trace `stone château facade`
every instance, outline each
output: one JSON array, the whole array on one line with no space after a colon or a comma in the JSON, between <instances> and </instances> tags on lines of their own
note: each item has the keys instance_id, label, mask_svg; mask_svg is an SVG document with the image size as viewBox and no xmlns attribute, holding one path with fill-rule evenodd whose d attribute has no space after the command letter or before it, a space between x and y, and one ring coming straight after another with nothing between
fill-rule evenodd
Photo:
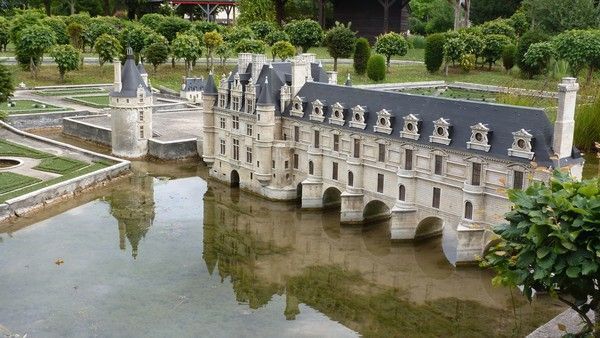
<instances>
[{"instance_id":1,"label":"stone ch\u00e2teau facade","mask_svg":"<svg viewBox=\"0 0 600 338\"><path fill-rule=\"evenodd\" d=\"M583 161L577 150L572 147L575 103L578 86L573 79L567 78L559 85L559 110L554 130L543 110L537 109L369 90L329 84L335 74L326 74L311 54L302 54L290 62L267 63L264 55L240 54L237 68L216 85L211 74L202 93L204 113L203 159L209 165L211 176L273 200L290 200L301 198L303 208L322 208L341 205L341 223L362 223L391 217L391 236L393 240L415 239L440 234L444 225L457 228L458 244L456 262L473 261L489 241L489 226L499 222L510 207L505 190L526 188L532 180L547 180L553 168L568 168L573 175L580 177Z\"/></svg>"}]
</instances>

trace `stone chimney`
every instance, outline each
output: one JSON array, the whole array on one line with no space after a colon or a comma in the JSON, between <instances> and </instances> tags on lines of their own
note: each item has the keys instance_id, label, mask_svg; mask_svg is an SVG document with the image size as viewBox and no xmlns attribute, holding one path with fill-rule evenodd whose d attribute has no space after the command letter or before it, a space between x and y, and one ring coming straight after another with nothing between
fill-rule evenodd
<instances>
[{"instance_id":1,"label":"stone chimney","mask_svg":"<svg viewBox=\"0 0 600 338\"><path fill-rule=\"evenodd\" d=\"M300 55L291 61L292 74L291 97L295 97L306 82L309 74L307 74L307 63L302 55Z\"/></svg>"},{"instance_id":2,"label":"stone chimney","mask_svg":"<svg viewBox=\"0 0 600 338\"><path fill-rule=\"evenodd\" d=\"M118 60L113 61L114 71L114 78L113 91L116 92L120 92L122 88L121 77L121 68L122 66L120 60L116 59Z\"/></svg>"},{"instance_id":3,"label":"stone chimney","mask_svg":"<svg viewBox=\"0 0 600 338\"><path fill-rule=\"evenodd\" d=\"M239 53L238 56L238 73L245 73L248 66L252 61L252 54L250 53Z\"/></svg>"},{"instance_id":4,"label":"stone chimney","mask_svg":"<svg viewBox=\"0 0 600 338\"><path fill-rule=\"evenodd\" d=\"M337 72L333 71L329 71L327 72L328 76L328 83L336 85L338 81L338 76Z\"/></svg>"},{"instance_id":5,"label":"stone chimney","mask_svg":"<svg viewBox=\"0 0 600 338\"><path fill-rule=\"evenodd\" d=\"M263 54L253 54L252 57L252 74L251 83L255 84L261 71L263 67L266 63L266 56Z\"/></svg>"},{"instance_id":6,"label":"stone chimney","mask_svg":"<svg viewBox=\"0 0 600 338\"><path fill-rule=\"evenodd\" d=\"M557 116L554 128L553 150L559 159L570 157L572 154L573 141L574 135L574 120L577 92L579 88L579 84L576 82L576 78L564 77L558 87L558 109Z\"/></svg>"}]
</instances>

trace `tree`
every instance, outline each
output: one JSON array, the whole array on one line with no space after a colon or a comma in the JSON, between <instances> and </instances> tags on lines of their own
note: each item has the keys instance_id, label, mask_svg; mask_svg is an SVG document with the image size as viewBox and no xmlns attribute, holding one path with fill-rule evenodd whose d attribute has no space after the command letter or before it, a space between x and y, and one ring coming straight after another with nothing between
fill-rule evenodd
<instances>
[{"instance_id":1,"label":"tree","mask_svg":"<svg viewBox=\"0 0 600 338\"><path fill-rule=\"evenodd\" d=\"M523 0L504 0L500 1L494 0L472 0L471 5L471 13L470 18L473 24L479 24L499 18L509 18L515 13Z\"/></svg>"},{"instance_id":2,"label":"tree","mask_svg":"<svg viewBox=\"0 0 600 338\"><path fill-rule=\"evenodd\" d=\"M445 32L453 28L454 22L454 17L453 6L446 0L410 0L411 16L425 23L425 32L429 34L441 32Z\"/></svg>"},{"instance_id":3,"label":"tree","mask_svg":"<svg viewBox=\"0 0 600 338\"><path fill-rule=\"evenodd\" d=\"M305 20L296 20L285 25L284 30L290 38L290 42L294 45L302 48L302 52L306 54L311 47L319 45L322 39L323 31L320 25L314 20L307 19Z\"/></svg>"},{"instance_id":4,"label":"tree","mask_svg":"<svg viewBox=\"0 0 600 338\"><path fill-rule=\"evenodd\" d=\"M510 25L510 21L506 19L497 19L492 21L489 21L481 25L481 30L483 35L488 35L495 34L507 36L508 38L513 39L516 37L515 29Z\"/></svg>"},{"instance_id":5,"label":"tree","mask_svg":"<svg viewBox=\"0 0 600 338\"><path fill-rule=\"evenodd\" d=\"M445 70L447 76L448 74L448 66L450 62L457 63L461 61L461 57L465 54L465 49L466 47L463 39L457 34L453 34L452 36L448 36L445 40L443 48L444 57L445 65L446 63Z\"/></svg>"},{"instance_id":6,"label":"tree","mask_svg":"<svg viewBox=\"0 0 600 338\"><path fill-rule=\"evenodd\" d=\"M229 44L230 43L225 42L215 50L215 54L219 57L221 66L225 66L227 60L231 55L231 48Z\"/></svg>"},{"instance_id":7,"label":"tree","mask_svg":"<svg viewBox=\"0 0 600 338\"><path fill-rule=\"evenodd\" d=\"M530 26L530 24L526 14L523 10L518 10L509 18L508 22L513 28L515 32L515 33L518 37L522 35L529 30Z\"/></svg>"},{"instance_id":8,"label":"tree","mask_svg":"<svg viewBox=\"0 0 600 338\"><path fill-rule=\"evenodd\" d=\"M183 33L179 33L173 41L171 46L173 55L177 58L185 59L186 69L186 76L190 76L189 75L192 69L193 62L201 56L201 46L200 42L197 37L191 34Z\"/></svg>"},{"instance_id":9,"label":"tree","mask_svg":"<svg viewBox=\"0 0 600 338\"><path fill-rule=\"evenodd\" d=\"M42 24L47 26L51 28L54 33L55 33L58 44L68 44L70 40L67 34L67 26L63 20L59 17L45 17L41 22Z\"/></svg>"},{"instance_id":10,"label":"tree","mask_svg":"<svg viewBox=\"0 0 600 338\"><path fill-rule=\"evenodd\" d=\"M93 48L98 55L100 67L106 62L113 62L115 58L123 53L123 49L119 41L114 36L107 34L103 34L97 38Z\"/></svg>"},{"instance_id":11,"label":"tree","mask_svg":"<svg viewBox=\"0 0 600 338\"><path fill-rule=\"evenodd\" d=\"M515 60L516 46L513 44L512 44L505 46L505 47L502 54L502 58L503 66L507 72L511 70L514 66L515 64Z\"/></svg>"},{"instance_id":12,"label":"tree","mask_svg":"<svg viewBox=\"0 0 600 338\"><path fill-rule=\"evenodd\" d=\"M539 69L542 73L546 72L551 60L554 55L554 46L549 42L538 42L530 45L528 50L524 56L523 62L527 64L529 67Z\"/></svg>"},{"instance_id":13,"label":"tree","mask_svg":"<svg viewBox=\"0 0 600 338\"><path fill-rule=\"evenodd\" d=\"M136 59L139 59L140 54L146 45L147 37L156 33L148 28L140 24L136 23L129 24L122 30L120 40L121 44L124 48L131 47L135 54Z\"/></svg>"},{"instance_id":14,"label":"tree","mask_svg":"<svg viewBox=\"0 0 600 338\"><path fill-rule=\"evenodd\" d=\"M524 295L531 301L534 292L546 292L568 305L585 320L585 326L580 333L592 333L597 337L600 332L599 320L600 288L598 284L600 263L598 259L600 255L600 228L597 223L600 218L600 178L578 181L563 173L556 172L547 184L535 181L525 190L512 190L507 194L514 207L505 216L507 223L494 227L494 232L499 236L498 243L491 248L480 264L484 267L490 267L497 271L492 283L499 285L522 288ZM595 310L596 326L587 315L588 310Z\"/></svg>"},{"instance_id":15,"label":"tree","mask_svg":"<svg viewBox=\"0 0 600 338\"><path fill-rule=\"evenodd\" d=\"M93 18L90 24L87 28L84 33L84 38L85 44L93 48L98 37L104 34L107 34L113 36L117 36L118 32L115 26L103 18Z\"/></svg>"},{"instance_id":16,"label":"tree","mask_svg":"<svg viewBox=\"0 0 600 338\"><path fill-rule=\"evenodd\" d=\"M2 50L6 51L6 47L9 41L9 35L10 23L6 18L2 17L0 17L0 50Z\"/></svg>"},{"instance_id":17,"label":"tree","mask_svg":"<svg viewBox=\"0 0 600 338\"><path fill-rule=\"evenodd\" d=\"M428 36L426 40L426 45L424 55L424 61L427 69L430 73L434 73L438 71L441 66L443 62L444 56L444 44L446 39L445 34L441 33L437 33Z\"/></svg>"},{"instance_id":18,"label":"tree","mask_svg":"<svg viewBox=\"0 0 600 338\"><path fill-rule=\"evenodd\" d=\"M566 30L575 29L583 29L597 27L600 16L600 9L595 2L595 0L572 0L568 1L560 0L523 0L523 6L527 15L534 24L534 28L538 28L548 33L559 33Z\"/></svg>"},{"instance_id":19,"label":"tree","mask_svg":"<svg viewBox=\"0 0 600 338\"><path fill-rule=\"evenodd\" d=\"M190 21L178 17L172 16L170 17L165 17L161 23L156 29L156 31L165 37L171 43L176 37L178 33L184 32L190 29L191 25Z\"/></svg>"},{"instance_id":20,"label":"tree","mask_svg":"<svg viewBox=\"0 0 600 338\"><path fill-rule=\"evenodd\" d=\"M351 57L354 50L356 38L356 33L350 29L350 24L347 26L336 21L336 25L327 32L324 39L324 44L327 48L330 55L334 60L334 71L337 71L338 58L347 58Z\"/></svg>"},{"instance_id":21,"label":"tree","mask_svg":"<svg viewBox=\"0 0 600 338\"><path fill-rule=\"evenodd\" d=\"M261 40L266 42L266 37L271 33L277 29L272 21L253 21L249 26L251 30L255 33L256 37L257 38Z\"/></svg>"},{"instance_id":22,"label":"tree","mask_svg":"<svg viewBox=\"0 0 600 338\"><path fill-rule=\"evenodd\" d=\"M147 13L142 16L139 21L141 24L151 29L156 29L168 18L158 13Z\"/></svg>"},{"instance_id":23,"label":"tree","mask_svg":"<svg viewBox=\"0 0 600 338\"><path fill-rule=\"evenodd\" d=\"M204 44L207 50L207 70L212 69L213 65L213 53L218 47L224 43L224 40L221 34L216 31L211 31L213 32L208 32L204 34L203 41L204 39Z\"/></svg>"},{"instance_id":24,"label":"tree","mask_svg":"<svg viewBox=\"0 0 600 338\"><path fill-rule=\"evenodd\" d=\"M169 47L166 41L156 41L148 46L144 51L145 60L151 64L152 64L155 74L159 65L165 63L169 57Z\"/></svg>"},{"instance_id":25,"label":"tree","mask_svg":"<svg viewBox=\"0 0 600 338\"><path fill-rule=\"evenodd\" d=\"M14 90L14 85L11 72L5 65L0 65L0 103L7 102L10 97L12 97Z\"/></svg>"},{"instance_id":26,"label":"tree","mask_svg":"<svg viewBox=\"0 0 600 338\"><path fill-rule=\"evenodd\" d=\"M386 73L386 65L385 56L378 54L373 54L369 59L367 66L367 75L372 81L379 82L385 79Z\"/></svg>"},{"instance_id":27,"label":"tree","mask_svg":"<svg viewBox=\"0 0 600 338\"><path fill-rule=\"evenodd\" d=\"M408 44L405 39L401 35L394 32L391 32L386 34L378 36L374 48L377 54L381 54L386 56L386 63L388 71L389 71L391 61L391 57L395 55L399 56L403 56L407 54L408 50Z\"/></svg>"},{"instance_id":28,"label":"tree","mask_svg":"<svg viewBox=\"0 0 600 338\"><path fill-rule=\"evenodd\" d=\"M519 68L522 75L528 78L531 78L536 75L541 73L541 69L533 68L528 64L524 60L525 53L527 52L531 44L539 42L548 41L549 37L544 33L538 30L529 31L522 35L518 42L517 47L515 54L515 63Z\"/></svg>"},{"instance_id":29,"label":"tree","mask_svg":"<svg viewBox=\"0 0 600 338\"><path fill-rule=\"evenodd\" d=\"M286 41L281 41L277 42L272 46L271 51L273 55L273 62L277 56L278 57L283 61L286 59L293 57L296 53L296 49L295 48L290 42Z\"/></svg>"},{"instance_id":30,"label":"tree","mask_svg":"<svg viewBox=\"0 0 600 338\"><path fill-rule=\"evenodd\" d=\"M371 53L371 48L369 42L366 38L359 38L356 42L354 56L353 65L355 72L359 75L363 75L366 73L368 60L370 59Z\"/></svg>"},{"instance_id":31,"label":"tree","mask_svg":"<svg viewBox=\"0 0 600 338\"><path fill-rule=\"evenodd\" d=\"M275 12L272 0L240 0L238 7L240 14L238 19L238 23L242 25L248 24L255 21L268 21L275 22Z\"/></svg>"},{"instance_id":32,"label":"tree","mask_svg":"<svg viewBox=\"0 0 600 338\"><path fill-rule=\"evenodd\" d=\"M484 47L482 56L484 57L484 61L489 64L489 70L491 70L492 66L496 61L502 57L502 53L504 49L507 45L511 44L511 40L504 35L496 34L492 34L490 35L486 35L484 38L485 47Z\"/></svg>"},{"instance_id":33,"label":"tree","mask_svg":"<svg viewBox=\"0 0 600 338\"><path fill-rule=\"evenodd\" d=\"M556 49L557 56L567 62L572 76L577 77L583 68L587 66L590 70L590 74L588 74L588 81L593 73L593 68L600 60L600 35L598 31L586 30L571 30L560 34L554 38L553 42Z\"/></svg>"},{"instance_id":34,"label":"tree","mask_svg":"<svg viewBox=\"0 0 600 338\"><path fill-rule=\"evenodd\" d=\"M21 12L12 19L10 23L9 39L14 45L18 43L19 36L21 31L32 26L41 24L41 20L44 18L44 14L37 10L26 10Z\"/></svg>"},{"instance_id":35,"label":"tree","mask_svg":"<svg viewBox=\"0 0 600 338\"><path fill-rule=\"evenodd\" d=\"M31 72L33 77L37 77L37 67L41 62L44 53L57 42L53 31L49 27L41 25L34 25L22 30L19 34L19 38L15 46L17 57L22 62L28 62L27 66Z\"/></svg>"},{"instance_id":36,"label":"tree","mask_svg":"<svg viewBox=\"0 0 600 338\"><path fill-rule=\"evenodd\" d=\"M276 43L280 41L285 41L289 42L290 40L289 36L283 31L281 30L275 30L267 35L264 40L268 45L272 46Z\"/></svg>"},{"instance_id":37,"label":"tree","mask_svg":"<svg viewBox=\"0 0 600 338\"><path fill-rule=\"evenodd\" d=\"M236 26L227 31L224 36L224 40L235 46L237 43L244 39L255 39L255 35L254 33L250 28L246 27L238 27Z\"/></svg>"},{"instance_id":38,"label":"tree","mask_svg":"<svg viewBox=\"0 0 600 338\"><path fill-rule=\"evenodd\" d=\"M234 48L235 52L239 54L240 53L246 53L265 54L266 46L264 42L260 40L250 39L243 39L237 43Z\"/></svg>"},{"instance_id":39,"label":"tree","mask_svg":"<svg viewBox=\"0 0 600 338\"><path fill-rule=\"evenodd\" d=\"M60 78L61 82L64 82L64 77L67 71L72 71L78 69L79 65L81 61L81 54L78 49L70 45L58 45L51 48L50 54L53 58L59 70Z\"/></svg>"},{"instance_id":40,"label":"tree","mask_svg":"<svg viewBox=\"0 0 600 338\"><path fill-rule=\"evenodd\" d=\"M71 22L67 27L67 33L69 37L71 45L78 49L82 49L83 47L83 41L84 27L80 24L75 22Z\"/></svg>"}]
</instances>

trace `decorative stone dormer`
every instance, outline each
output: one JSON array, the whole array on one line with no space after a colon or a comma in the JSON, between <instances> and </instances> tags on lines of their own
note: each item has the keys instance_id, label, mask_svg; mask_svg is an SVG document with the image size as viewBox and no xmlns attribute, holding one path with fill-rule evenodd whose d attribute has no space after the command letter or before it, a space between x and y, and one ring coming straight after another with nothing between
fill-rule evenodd
<instances>
[{"instance_id":1,"label":"decorative stone dormer","mask_svg":"<svg viewBox=\"0 0 600 338\"><path fill-rule=\"evenodd\" d=\"M220 85L218 91L218 107L222 108L226 108L228 103L228 94L229 90L228 83L228 79L227 75L223 74L221 78Z\"/></svg>"},{"instance_id":2,"label":"decorative stone dormer","mask_svg":"<svg viewBox=\"0 0 600 338\"><path fill-rule=\"evenodd\" d=\"M416 140L418 140L420 136L419 132L419 128L420 120L416 115L410 114L403 117L404 123L403 129L400 133L400 137Z\"/></svg>"},{"instance_id":3,"label":"decorative stone dormer","mask_svg":"<svg viewBox=\"0 0 600 338\"><path fill-rule=\"evenodd\" d=\"M140 103L143 103L146 96L146 93L144 88L140 83L137 88L136 95L138 98Z\"/></svg>"},{"instance_id":4,"label":"decorative stone dormer","mask_svg":"<svg viewBox=\"0 0 600 338\"><path fill-rule=\"evenodd\" d=\"M471 149L480 150L487 152L490 150L491 146L489 142L488 136L491 130L485 125L481 123L477 123L476 125L471 126L472 133L470 139L467 143L467 149Z\"/></svg>"},{"instance_id":5,"label":"decorative stone dormer","mask_svg":"<svg viewBox=\"0 0 600 338\"><path fill-rule=\"evenodd\" d=\"M531 142L534 136L524 129L512 133L514 138L513 144L509 150L508 148L508 155L515 157L525 158L530 160L533 159L534 155Z\"/></svg>"},{"instance_id":6,"label":"decorative stone dormer","mask_svg":"<svg viewBox=\"0 0 600 338\"><path fill-rule=\"evenodd\" d=\"M319 122L323 122L325 118L324 109L324 103L318 99L312 102L312 110L310 116L310 120L318 121Z\"/></svg>"},{"instance_id":7,"label":"decorative stone dormer","mask_svg":"<svg viewBox=\"0 0 600 338\"><path fill-rule=\"evenodd\" d=\"M345 108L341 103L337 102L335 104L331 106L331 112L332 110L331 116L329 119L329 123L338 125L342 126L345 122L344 117L344 112Z\"/></svg>"},{"instance_id":8,"label":"decorative stone dormer","mask_svg":"<svg viewBox=\"0 0 600 338\"><path fill-rule=\"evenodd\" d=\"M429 138L430 142L434 143L438 143L448 145L451 143L450 135L450 131L451 125L448 121L443 118L434 121L434 129L433 134Z\"/></svg>"},{"instance_id":9,"label":"decorative stone dormer","mask_svg":"<svg viewBox=\"0 0 600 338\"><path fill-rule=\"evenodd\" d=\"M243 93L243 87L241 82L240 79L239 73L235 73L234 78L233 85L231 91L231 100L230 109L236 111L240 111L242 106L243 102L241 102Z\"/></svg>"},{"instance_id":10,"label":"decorative stone dormer","mask_svg":"<svg viewBox=\"0 0 600 338\"><path fill-rule=\"evenodd\" d=\"M291 101L291 87L286 84L285 84L281 87L280 96L280 103L281 107L286 107Z\"/></svg>"},{"instance_id":11,"label":"decorative stone dormer","mask_svg":"<svg viewBox=\"0 0 600 338\"><path fill-rule=\"evenodd\" d=\"M365 118L366 111L366 107L365 107L358 105L353 108L352 109L352 118L350 122L350 127L358 128L364 130L366 127L366 116Z\"/></svg>"},{"instance_id":12,"label":"decorative stone dormer","mask_svg":"<svg viewBox=\"0 0 600 338\"><path fill-rule=\"evenodd\" d=\"M388 135L392 133L392 116L390 112L385 109L380 110L382 111L377 112L377 122L375 126L374 127L374 131L383 133L388 134Z\"/></svg>"},{"instance_id":13,"label":"decorative stone dormer","mask_svg":"<svg viewBox=\"0 0 600 338\"><path fill-rule=\"evenodd\" d=\"M245 98L244 111L249 114L253 114L255 110L256 106L255 104L256 102L256 94L258 90L258 86L252 84L248 84L246 87Z\"/></svg>"},{"instance_id":14,"label":"decorative stone dormer","mask_svg":"<svg viewBox=\"0 0 600 338\"><path fill-rule=\"evenodd\" d=\"M299 117L303 117L304 113L304 108L305 100L303 97L297 96L292 100L292 105L290 111L290 115L292 116Z\"/></svg>"}]
</instances>

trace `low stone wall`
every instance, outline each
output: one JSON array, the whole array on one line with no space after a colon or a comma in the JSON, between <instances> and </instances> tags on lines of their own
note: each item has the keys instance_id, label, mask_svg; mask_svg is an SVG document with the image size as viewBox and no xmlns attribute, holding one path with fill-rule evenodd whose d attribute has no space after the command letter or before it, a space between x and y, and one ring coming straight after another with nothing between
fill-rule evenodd
<instances>
[{"instance_id":1,"label":"low stone wall","mask_svg":"<svg viewBox=\"0 0 600 338\"><path fill-rule=\"evenodd\" d=\"M5 128L16 134L26 138L36 139L36 140L51 144L56 147L66 149L79 151L93 158L100 160L107 160L116 162L116 164L106 168L61 182L6 201L6 202L0 205L0 222L14 217L18 217L48 205L70 197L87 189L107 182L117 177L128 173L130 169L130 162L113 157L100 154L35 135L19 130L1 121L0 126Z\"/></svg>"},{"instance_id":2,"label":"low stone wall","mask_svg":"<svg viewBox=\"0 0 600 338\"><path fill-rule=\"evenodd\" d=\"M42 113L21 114L9 115L7 122L19 130L37 128L56 127L61 126L63 119L70 117L87 116L95 114L88 111L65 111Z\"/></svg>"},{"instance_id":3,"label":"low stone wall","mask_svg":"<svg viewBox=\"0 0 600 338\"><path fill-rule=\"evenodd\" d=\"M198 156L198 144L196 139L189 139L165 142L154 139L150 139L148 146L148 152L149 156L164 160L176 160L195 157Z\"/></svg>"},{"instance_id":4,"label":"low stone wall","mask_svg":"<svg viewBox=\"0 0 600 338\"><path fill-rule=\"evenodd\" d=\"M111 146L111 130L107 128L104 128L84 122L84 119L70 118L64 118L62 123L63 129L63 133L71 136L109 146ZM97 115L91 115L88 117L95 116L99 116Z\"/></svg>"}]
</instances>

